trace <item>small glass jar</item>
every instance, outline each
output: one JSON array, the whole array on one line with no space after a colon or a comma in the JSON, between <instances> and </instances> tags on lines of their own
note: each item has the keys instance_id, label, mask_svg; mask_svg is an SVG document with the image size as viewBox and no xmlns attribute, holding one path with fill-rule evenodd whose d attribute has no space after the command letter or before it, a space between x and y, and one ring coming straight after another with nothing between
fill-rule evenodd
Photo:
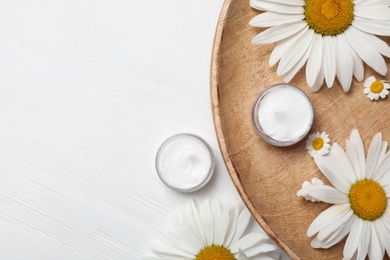
<instances>
[{"instance_id":1,"label":"small glass jar","mask_svg":"<svg viewBox=\"0 0 390 260\"><path fill-rule=\"evenodd\" d=\"M155 163L158 176L165 185L176 191L188 193L198 190L207 184L213 175L215 166L215 159L211 148L203 138L192 134L184 133L175 135L169 138L162 144L157 153Z\"/></svg>"},{"instance_id":2,"label":"small glass jar","mask_svg":"<svg viewBox=\"0 0 390 260\"><path fill-rule=\"evenodd\" d=\"M260 93L255 100L252 109L252 120L253 126L257 134L266 142L275 146L290 146L299 142L308 134L312 126L314 118L314 111L309 97L300 89L291 85L281 83L269 86Z\"/></svg>"}]
</instances>

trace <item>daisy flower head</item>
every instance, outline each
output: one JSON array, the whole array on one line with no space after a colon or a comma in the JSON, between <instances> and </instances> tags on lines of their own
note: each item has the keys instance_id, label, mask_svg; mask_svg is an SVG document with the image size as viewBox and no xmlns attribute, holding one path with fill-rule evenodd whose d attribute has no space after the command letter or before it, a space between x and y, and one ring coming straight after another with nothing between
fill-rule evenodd
<instances>
[{"instance_id":1,"label":"daisy flower head","mask_svg":"<svg viewBox=\"0 0 390 260\"><path fill-rule=\"evenodd\" d=\"M346 152L335 142L332 147L328 156L321 156L314 154L315 163L333 186L323 185L310 185L302 187L298 192L299 196L306 194L314 198L333 205L321 213L310 225L307 232L308 237L315 236L310 245L315 248L329 248L341 241L347 235L343 253L345 259L355 258L364 260L368 254L369 259L383 259L386 250L388 255L390 252L390 153L386 152L388 143L382 140L382 133L377 133L373 138L366 157L362 140L357 130L353 130L350 137L346 142Z\"/></svg>"},{"instance_id":2,"label":"daisy flower head","mask_svg":"<svg viewBox=\"0 0 390 260\"><path fill-rule=\"evenodd\" d=\"M193 200L184 208L182 219L175 220L174 231L161 232L160 237L156 242L151 244L151 250L159 257L154 257L142 258L145 260L159 259L196 260L226 260L267 259L279 259L280 256L275 246L271 243L267 235L254 233L244 234L251 218L249 211L245 209L240 211L238 203L233 203L221 205L220 201L214 200L197 201Z\"/></svg>"},{"instance_id":3,"label":"daisy flower head","mask_svg":"<svg viewBox=\"0 0 390 260\"><path fill-rule=\"evenodd\" d=\"M365 80L364 85L364 94L366 94L369 99L374 100L378 100L380 96L383 100L389 93L390 85L387 81L383 80L376 80L375 76L371 76Z\"/></svg>"},{"instance_id":4,"label":"daisy flower head","mask_svg":"<svg viewBox=\"0 0 390 260\"><path fill-rule=\"evenodd\" d=\"M358 81L362 81L364 72L363 61L381 75L385 75L388 69L383 56L390 57L390 48L387 43L380 39L375 35L390 36L390 8L387 0L376 0L372 1L366 0L250 0L251 7L264 12L251 19L250 25L257 27L270 27L253 38L252 43L257 44L267 44L278 42L277 46L273 49L268 64L272 66L279 62L277 69L277 75L282 76L285 82L289 82L306 63L306 82L313 91L318 91L325 81L328 88L332 87L336 76L344 91L349 92L353 75Z\"/></svg>"},{"instance_id":5,"label":"daisy flower head","mask_svg":"<svg viewBox=\"0 0 390 260\"><path fill-rule=\"evenodd\" d=\"M325 155L329 153L330 146L329 141L330 143L329 135L324 132L321 133L319 132L309 135L309 137L306 142L306 147L310 155L313 156L314 152L320 155Z\"/></svg>"}]
</instances>

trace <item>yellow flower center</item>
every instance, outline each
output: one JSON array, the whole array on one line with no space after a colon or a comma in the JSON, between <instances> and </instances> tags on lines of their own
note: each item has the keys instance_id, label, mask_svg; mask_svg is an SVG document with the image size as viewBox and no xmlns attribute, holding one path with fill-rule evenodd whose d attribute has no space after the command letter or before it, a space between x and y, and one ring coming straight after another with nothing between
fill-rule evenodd
<instances>
[{"instance_id":1,"label":"yellow flower center","mask_svg":"<svg viewBox=\"0 0 390 260\"><path fill-rule=\"evenodd\" d=\"M211 245L206 247L202 249L196 257L195 260L235 260L235 256L230 251L230 250L222 246Z\"/></svg>"},{"instance_id":2,"label":"yellow flower center","mask_svg":"<svg viewBox=\"0 0 390 260\"><path fill-rule=\"evenodd\" d=\"M311 29L313 29L316 33L324 35L336 35L341 33L345 31L351 24L353 20L354 16L354 5L352 0L306 0L306 3L304 7L305 11L305 15L306 21Z\"/></svg>"},{"instance_id":3,"label":"yellow flower center","mask_svg":"<svg viewBox=\"0 0 390 260\"><path fill-rule=\"evenodd\" d=\"M381 93L381 92L384 88L384 84L380 81L376 80L378 81L375 81L371 84L370 89L372 93L377 94Z\"/></svg>"},{"instance_id":4,"label":"yellow flower center","mask_svg":"<svg viewBox=\"0 0 390 260\"><path fill-rule=\"evenodd\" d=\"M321 138L315 138L312 143L312 145L313 149L317 151L321 149L322 147L323 149L324 144L324 140Z\"/></svg>"},{"instance_id":5,"label":"yellow flower center","mask_svg":"<svg viewBox=\"0 0 390 260\"><path fill-rule=\"evenodd\" d=\"M352 209L356 215L365 220L374 220L378 218L385 212L387 205L387 199L386 194L382 186L375 181L368 179L364 179L366 180L361 180L352 185L349 194L350 203Z\"/></svg>"}]
</instances>

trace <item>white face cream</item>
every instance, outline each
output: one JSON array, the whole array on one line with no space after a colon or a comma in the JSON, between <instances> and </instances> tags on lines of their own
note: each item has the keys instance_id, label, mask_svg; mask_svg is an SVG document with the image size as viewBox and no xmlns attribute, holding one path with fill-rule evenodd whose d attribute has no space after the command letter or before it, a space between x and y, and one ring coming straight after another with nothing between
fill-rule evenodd
<instances>
[{"instance_id":1,"label":"white face cream","mask_svg":"<svg viewBox=\"0 0 390 260\"><path fill-rule=\"evenodd\" d=\"M180 134L172 137L165 141L158 151L156 159L156 169L161 180L169 187L175 190L183 192L191 192L199 189L205 185L210 179L213 173L215 164L214 156L210 147L204 140L197 136L190 134Z\"/></svg>"},{"instance_id":2,"label":"white face cream","mask_svg":"<svg viewBox=\"0 0 390 260\"><path fill-rule=\"evenodd\" d=\"M304 138L310 130L312 126L314 115L312 106L310 101L306 94L301 90L288 84L281 84L277 85L274 85L264 90L256 99L252 111L253 123L258 134L267 142L273 145L280 146L286 146L294 144L298 142Z\"/></svg>"}]
</instances>

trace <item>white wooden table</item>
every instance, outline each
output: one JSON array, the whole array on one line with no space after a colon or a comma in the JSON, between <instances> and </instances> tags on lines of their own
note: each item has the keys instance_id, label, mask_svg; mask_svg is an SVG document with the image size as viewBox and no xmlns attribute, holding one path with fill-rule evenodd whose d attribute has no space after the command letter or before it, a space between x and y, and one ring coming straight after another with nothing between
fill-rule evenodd
<instances>
[{"instance_id":1,"label":"white wooden table","mask_svg":"<svg viewBox=\"0 0 390 260\"><path fill-rule=\"evenodd\" d=\"M212 119L209 89L210 58L215 28L223 0L0 0L0 259L138 259L151 254L149 243L161 228L170 228L172 214L179 214L190 198L201 199L241 200L232 183L220 155ZM183 194L169 190L157 177L154 164L155 155L160 144L169 136L183 132L195 133L207 140L215 152L217 167L214 177L206 187L195 193ZM257 224L253 223L251 232L264 232Z\"/></svg>"}]
</instances>

